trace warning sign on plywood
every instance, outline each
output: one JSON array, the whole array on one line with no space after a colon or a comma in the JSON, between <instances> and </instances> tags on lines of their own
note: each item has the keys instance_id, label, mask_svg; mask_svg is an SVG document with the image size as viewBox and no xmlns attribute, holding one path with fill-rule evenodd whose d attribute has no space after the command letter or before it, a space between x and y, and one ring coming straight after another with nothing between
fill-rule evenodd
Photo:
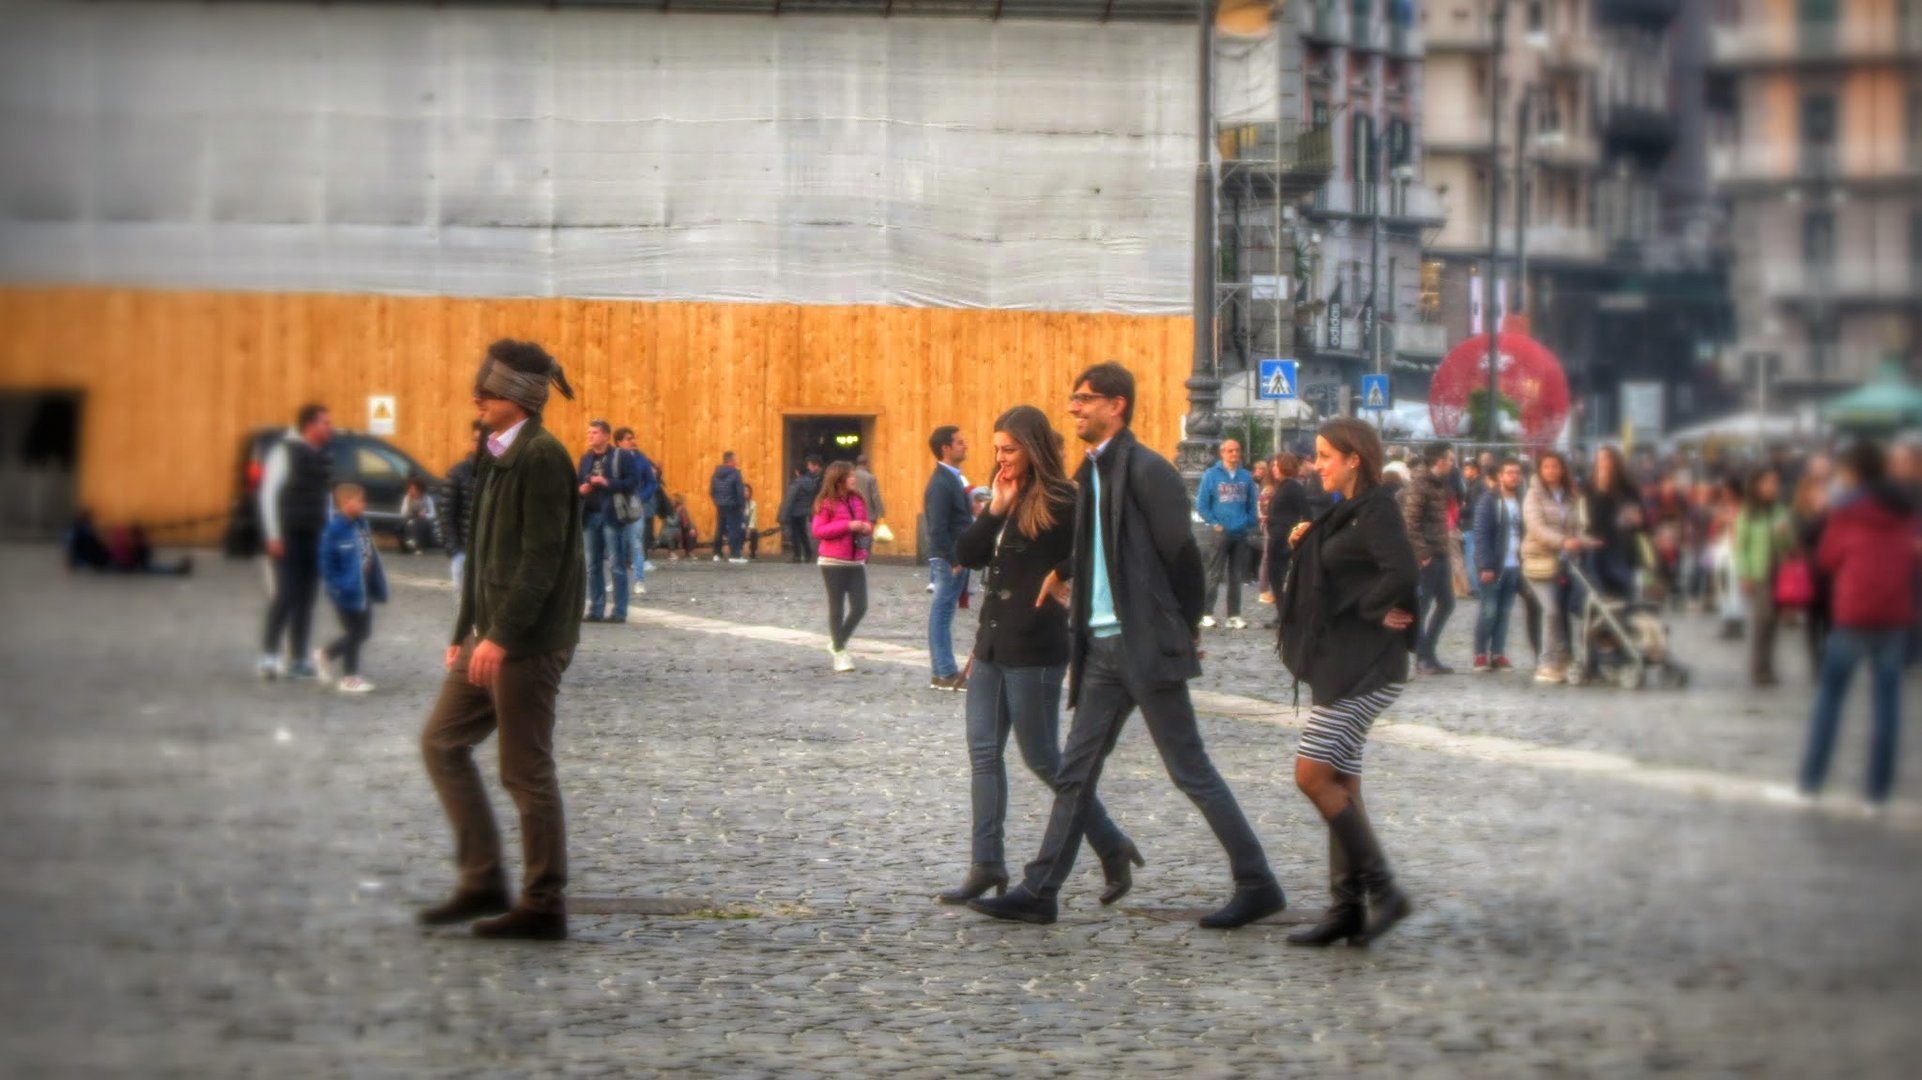
<instances>
[{"instance_id":1,"label":"warning sign on plywood","mask_svg":"<svg viewBox=\"0 0 1922 1080\"><path fill-rule=\"evenodd\" d=\"M393 436L396 430L396 398L392 395L370 395L368 399L368 417L367 430L369 434L380 436Z\"/></svg>"}]
</instances>

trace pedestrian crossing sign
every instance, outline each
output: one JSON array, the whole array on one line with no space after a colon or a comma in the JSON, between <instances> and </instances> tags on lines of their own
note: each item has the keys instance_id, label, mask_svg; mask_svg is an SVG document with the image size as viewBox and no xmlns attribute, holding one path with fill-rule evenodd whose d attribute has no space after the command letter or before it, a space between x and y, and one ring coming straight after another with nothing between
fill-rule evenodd
<instances>
[{"instance_id":1,"label":"pedestrian crossing sign","mask_svg":"<svg viewBox=\"0 0 1922 1080\"><path fill-rule=\"evenodd\" d=\"M1387 410L1391 403L1389 376L1385 374L1364 374L1361 378L1361 408L1371 410Z\"/></svg>"},{"instance_id":2,"label":"pedestrian crossing sign","mask_svg":"<svg viewBox=\"0 0 1922 1080\"><path fill-rule=\"evenodd\" d=\"M1258 378L1258 393L1261 400L1292 400L1298 398L1297 361L1293 359L1264 359L1259 361Z\"/></svg>"}]
</instances>

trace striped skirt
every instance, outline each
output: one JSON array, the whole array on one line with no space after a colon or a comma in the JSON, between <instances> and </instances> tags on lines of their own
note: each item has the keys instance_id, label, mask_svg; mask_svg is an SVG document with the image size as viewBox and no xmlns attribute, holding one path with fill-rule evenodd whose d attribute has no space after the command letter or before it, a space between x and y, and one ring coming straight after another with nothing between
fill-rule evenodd
<instances>
[{"instance_id":1,"label":"striped skirt","mask_svg":"<svg viewBox=\"0 0 1922 1080\"><path fill-rule=\"evenodd\" d=\"M1332 766L1338 773L1354 776L1361 775L1363 750L1372 722L1401 696L1403 684L1395 683L1369 693L1314 707L1299 742L1297 756Z\"/></svg>"}]
</instances>

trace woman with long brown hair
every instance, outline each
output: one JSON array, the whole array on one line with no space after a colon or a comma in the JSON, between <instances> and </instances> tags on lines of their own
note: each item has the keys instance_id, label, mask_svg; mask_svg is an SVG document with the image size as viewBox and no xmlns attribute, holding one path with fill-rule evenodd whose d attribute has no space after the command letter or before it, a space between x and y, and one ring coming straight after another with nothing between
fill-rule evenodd
<instances>
[{"instance_id":1,"label":"woman with long brown hair","mask_svg":"<svg viewBox=\"0 0 1922 1080\"><path fill-rule=\"evenodd\" d=\"M853 490L853 466L843 460L829 465L813 504L812 533L819 543L818 558L828 595L831 662L835 673L851 672L855 668L846 644L867 610L867 585L865 567L874 527L861 496Z\"/></svg>"},{"instance_id":2,"label":"woman with long brown hair","mask_svg":"<svg viewBox=\"0 0 1922 1080\"><path fill-rule=\"evenodd\" d=\"M1064 605L1034 603L1050 573L1073 554L1075 489L1064 468L1060 438L1040 409L1024 405L1007 410L994 424L993 446L996 466L989 506L959 538L956 548L959 566L985 571L979 628L967 679L967 735L970 759L973 819L971 868L962 886L939 896L942 903L962 904L1009 883L1002 846L1007 799L1005 746L1012 731L1027 766L1053 790L1060 767L1059 724L1061 689L1069 660L1068 613ZM1101 903L1113 904L1132 888L1131 867L1144 864L1139 852L1094 800L1085 833L1109 882Z\"/></svg>"},{"instance_id":3,"label":"woman with long brown hair","mask_svg":"<svg viewBox=\"0 0 1922 1080\"><path fill-rule=\"evenodd\" d=\"M1537 599L1542 612L1543 642L1534 678L1539 683L1565 682L1570 655L1569 611L1573 590L1563 559L1578 557L1592 546L1580 530L1581 501L1565 456L1551 449L1538 456L1537 479L1523 499L1522 574L1528 588Z\"/></svg>"},{"instance_id":4,"label":"woman with long brown hair","mask_svg":"<svg viewBox=\"0 0 1922 1080\"><path fill-rule=\"evenodd\" d=\"M1313 520L1295 525L1287 539L1294 549L1281 604L1280 652L1288 669L1311 689L1313 707L1299 742L1295 772L1297 785L1322 815L1329 828L1331 904L1320 923L1288 936L1290 943L1323 946L1345 939L1355 944L1369 944L1412 911L1413 904L1396 884L1361 803L1362 753L1372 722L1399 697L1409 676L1408 652L1416 646L1417 563L1397 501L1381 483L1384 451L1374 427L1351 417L1324 422L1316 439L1316 463L1327 491L1339 494L1340 500Z\"/></svg>"}]
</instances>

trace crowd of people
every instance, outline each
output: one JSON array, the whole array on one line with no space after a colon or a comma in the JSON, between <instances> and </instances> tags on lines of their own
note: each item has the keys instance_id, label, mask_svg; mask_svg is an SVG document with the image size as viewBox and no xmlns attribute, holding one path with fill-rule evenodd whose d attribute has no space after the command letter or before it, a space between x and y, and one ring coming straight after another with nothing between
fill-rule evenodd
<instances>
[{"instance_id":1,"label":"crowd of people","mask_svg":"<svg viewBox=\"0 0 1922 1080\"><path fill-rule=\"evenodd\" d=\"M1050 923L1084 837L1104 870L1104 905L1124 897L1145 857L1096 798L1102 766L1128 716L1140 711L1175 785L1195 803L1227 854L1235 891L1201 926L1232 929L1282 910L1287 900L1246 817L1203 746L1189 694L1205 629L1244 630L1243 587L1271 606L1282 670L1311 691L1312 709L1297 750L1296 784L1327 823L1332 906L1321 921L1289 936L1302 945L1373 941L1414 909L1390 871L1361 799L1362 753L1372 724L1414 679L1451 675L1441 637L1457 601L1474 601L1473 671L1508 672L1512 615L1519 603L1537 683L1571 682L1571 635L1584 632L1583 604L1697 606L1749 641L1749 677L1760 687L1775 682L1775 627L1792 616L1805 625L1817 688L1799 787L1810 799L1823 787L1852 671L1870 666L1874 722L1868 800L1882 806L1892 791L1902 669L1922 642L1922 449L1857 442L1840 451L1716 473L1603 448L1579 462L1555 450L1461 461L1447 442L1390 452L1369 424L1341 417L1321 425L1310 457L1284 452L1244 468L1241 444L1228 439L1191 498L1171 464L1133 437L1134 377L1111 362L1082 372L1068 398L1079 458L1038 408L1016 405L994 423L988 484L967 481L968 438L953 425L935 429L921 521L928 565L930 688L967 694L965 734L973 807L968 876L938 899L998 918ZM684 495L671 495L630 429L592 420L577 459L539 421L550 387L573 396L558 362L534 344L506 341L491 346L477 375L471 448L437 492L410 491L406 520L426 520L450 555L459 599L445 685L421 739L430 774L454 827L460 878L449 901L420 913L425 924L475 921L481 937L564 938L565 840L552 748L555 703L583 622L624 621L657 543L691 555L696 542ZM358 662L387 583L357 486L330 484L326 409L309 405L271 455L258 498L277 585L266 623L263 675L328 678L344 692L366 692ZM791 476L775 517L792 559L817 564L823 579L831 670L854 670L850 643L868 608L867 560L885 531L880 491L868 463L807 459ZM1055 796L1040 850L1016 881L1004 852L1007 739ZM520 811L527 866L518 900L510 894L470 747L499 730L503 778ZM759 536L755 499L730 452L711 474L715 560L746 562ZM339 640L307 653L309 608L322 584L344 628ZM952 620L978 573L983 605L971 649L957 659ZM1063 745L1059 728L1063 684L1074 718ZM279 659L284 634L297 662Z\"/></svg>"}]
</instances>

